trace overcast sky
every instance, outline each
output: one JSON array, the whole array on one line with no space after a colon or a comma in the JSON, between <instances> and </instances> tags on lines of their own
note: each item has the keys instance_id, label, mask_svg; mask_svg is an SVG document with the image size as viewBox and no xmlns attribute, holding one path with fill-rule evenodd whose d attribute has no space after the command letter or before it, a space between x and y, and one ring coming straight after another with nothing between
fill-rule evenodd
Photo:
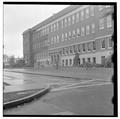
<instances>
[{"instance_id":1,"label":"overcast sky","mask_svg":"<svg viewBox=\"0 0 120 119\"><path fill-rule=\"evenodd\" d=\"M6 54L10 56L13 55L16 57L22 57L23 55L23 42L22 33L29 28L30 28L46 19L47 18L53 15L53 14L58 12L68 6L69 5L4 5L4 54Z\"/></svg>"}]
</instances>

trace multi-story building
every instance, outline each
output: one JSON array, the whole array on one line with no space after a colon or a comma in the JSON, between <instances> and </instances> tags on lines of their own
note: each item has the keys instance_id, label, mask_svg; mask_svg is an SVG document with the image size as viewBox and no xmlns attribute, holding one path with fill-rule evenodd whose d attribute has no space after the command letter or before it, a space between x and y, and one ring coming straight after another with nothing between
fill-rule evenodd
<instances>
[{"instance_id":1,"label":"multi-story building","mask_svg":"<svg viewBox=\"0 0 120 119\"><path fill-rule=\"evenodd\" d=\"M113 44L111 38L112 35L114 31L114 24L112 19L113 7L109 5L71 5L63 10L47 19L39 24L24 32L23 35L24 45L23 43L24 51L24 57L27 63L28 62L33 64L42 65L53 65L57 63L62 66L73 66L73 60L75 56L76 53L80 54L79 55L80 60L80 64L82 64L86 62L96 63L97 64L101 64L104 62L105 58L110 56L113 52Z\"/></svg>"}]
</instances>

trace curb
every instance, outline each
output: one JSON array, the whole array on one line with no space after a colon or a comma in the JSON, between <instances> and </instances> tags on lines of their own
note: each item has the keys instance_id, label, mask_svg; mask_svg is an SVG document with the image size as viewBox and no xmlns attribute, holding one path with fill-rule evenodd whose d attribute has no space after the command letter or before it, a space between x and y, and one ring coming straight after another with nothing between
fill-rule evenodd
<instances>
[{"instance_id":1,"label":"curb","mask_svg":"<svg viewBox=\"0 0 120 119\"><path fill-rule=\"evenodd\" d=\"M72 78L76 79L80 79L81 78L75 77L65 76L61 75L60 77L60 75L56 75L44 74L37 73L29 72L16 71L12 71L6 70L7 72L11 72L22 73L28 74L41 75L46 76L57 77L66 78L70 78L74 79ZM88 78L83 78L86 79Z\"/></svg>"},{"instance_id":2,"label":"curb","mask_svg":"<svg viewBox=\"0 0 120 119\"><path fill-rule=\"evenodd\" d=\"M21 104L27 103L31 101L35 98L39 98L39 97L44 95L50 91L50 87L48 85L48 87L42 90L41 90L38 92L29 96L27 96L23 98L16 100L5 103L3 103L3 109L11 108L17 106Z\"/></svg>"}]
</instances>

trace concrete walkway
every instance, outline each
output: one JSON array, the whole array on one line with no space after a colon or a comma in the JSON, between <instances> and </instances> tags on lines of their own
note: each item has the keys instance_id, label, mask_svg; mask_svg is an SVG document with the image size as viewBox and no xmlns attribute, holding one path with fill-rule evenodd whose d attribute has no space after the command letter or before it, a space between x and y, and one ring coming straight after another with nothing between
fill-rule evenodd
<instances>
[{"instance_id":1,"label":"concrete walkway","mask_svg":"<svg viewBox=\"0 0 120 119\"><path fill-rule=\"evenodd\" d=\"M85 78L90 79L96 79L107 80L111 80L111 78L113 74L113 68L87 68L89 69L77 67L67 68L61 68L60 66L60 68L56 70L55 68L43 68L38 70L32 69L34 68L28 69L5 69L5 71L10 71L17 72L34 74L38 74L50 76L57 76L63 78L61 77L69 78L73 78L77 79L75 78L79 79L82 78L87 79Z\"/></svg>"}]
</instances>

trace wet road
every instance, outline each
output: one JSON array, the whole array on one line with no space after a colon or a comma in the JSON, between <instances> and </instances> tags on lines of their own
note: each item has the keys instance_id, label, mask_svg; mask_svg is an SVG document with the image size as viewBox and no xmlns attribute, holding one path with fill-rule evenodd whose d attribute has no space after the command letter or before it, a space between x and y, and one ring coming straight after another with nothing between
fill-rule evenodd
<instances>
[{"instance_id":1,"label":"wet road","mask_svg":"<svg viewBox=\"0 0 120 119\"><path fill-rule=\"evenodd\" d=\"M113 113L113 106L111 102L111 99L113 95L113 87L111 82L109 81L104 81L92 79L90 80L80 80L56 77L45 76L29 74L17 73L9 72L5 72L4 75L4 81L7 83L11 84L12 87L19 87L25 90L28 85L32 88L37 88L44 85L51 85L52 87L51 92L41 98L30 103L25 104L16 108L9 109L4 111L5 116L6 115L33 115L52 115L50 114L57 115L84 115L112 115ZM10 88L6 88L7 91Z\"/></svg>"}]
</instances>

